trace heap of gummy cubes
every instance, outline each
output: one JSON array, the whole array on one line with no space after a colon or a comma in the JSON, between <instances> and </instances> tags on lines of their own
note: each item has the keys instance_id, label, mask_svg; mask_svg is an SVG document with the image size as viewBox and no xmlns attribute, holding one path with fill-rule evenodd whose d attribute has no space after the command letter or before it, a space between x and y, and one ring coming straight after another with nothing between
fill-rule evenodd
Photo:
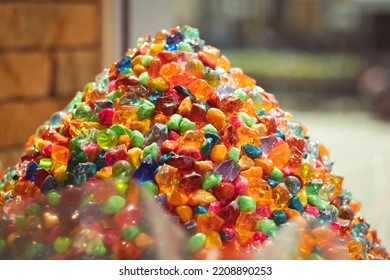
<instances>
[{"instance_id":1,"label":"heap of gummy cubes","mask_svg":"<svg viewBox=\"0 0 390 280\"><path fill-rule=\"evenodd\" d=\"M198 30L188 26L159 31L154 37L148 35L138 40L136 49L129 49L123 58L97 76L95 81L86 85L63 110L55 114L27 141L25 151L17 165L7 170L0 182L0 259L143 259L156 257L156 245L162 237L154 234L145 210L144 195L149 195L162 213L167 213L172 224L177 225L187 236L185 249L191 258L206 258L212 249L214 258L237 259L249 258L282 229L294 220L303 226L301 232L302 238L296 239L297 249L287 258L310 259L332 258L335 248L328 243L336 237L339 247L344 249L350 259L386 259L390 256L381 245L376 232L359 214L360 204L342 187L343 179L331 172L332 166L327 149L307 135L304 127L289 113L282 110L274 96L266 92L239 68L232 67L230 62L219 50L200 39Z\"/></svg>"}]
</instances>

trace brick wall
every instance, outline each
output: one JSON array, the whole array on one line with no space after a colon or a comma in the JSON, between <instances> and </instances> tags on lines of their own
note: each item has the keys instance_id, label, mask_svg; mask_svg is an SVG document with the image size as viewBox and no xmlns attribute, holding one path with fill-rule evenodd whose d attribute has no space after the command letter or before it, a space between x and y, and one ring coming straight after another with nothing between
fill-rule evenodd
<instances>
[{"instance_id":1,"label":"brick wall","mask_svg":"<svg viewBox=\"0 0 390 280\"><path fill-rule=\"evenodd\" d=\"M15 164L22 153L22 148L29 136L34 133L36 128L46 120L55 112L61 109L72 97L76 91L82 89L86 83L93 80L96 74L100 73L101 43L101 5L100 0L42 0L8 1L0 0L0 173L2 168Z\"/></svg>"}]
</instances>

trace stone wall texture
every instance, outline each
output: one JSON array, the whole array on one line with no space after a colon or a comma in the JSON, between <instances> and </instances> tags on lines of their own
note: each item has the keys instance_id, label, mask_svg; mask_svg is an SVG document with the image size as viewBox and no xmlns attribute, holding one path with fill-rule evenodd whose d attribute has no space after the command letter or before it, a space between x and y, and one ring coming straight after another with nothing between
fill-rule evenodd
<instances>
[{"instance_id":1,"label":"stone wall texture","mask_svg":"<svg viewBox=\"0 0 390 280\"><path fill-rule=\"evenodd\" d=\"M0 169L0 174L3 168L16 164L22 153L23 147L30 135L35 133L36 128L46 120L54 113L64 107L78 90L82 89L86 83L92 81L100 69L101 51L101 0L0 0Z\"/></svg>"}]
</instances>

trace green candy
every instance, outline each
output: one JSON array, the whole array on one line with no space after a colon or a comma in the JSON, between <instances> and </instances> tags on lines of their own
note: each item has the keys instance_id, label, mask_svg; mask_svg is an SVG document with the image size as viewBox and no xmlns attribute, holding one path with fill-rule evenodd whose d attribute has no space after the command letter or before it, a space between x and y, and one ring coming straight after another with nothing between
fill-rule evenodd
<instances>
[{"instance_id":1,"label":"green candy","mask_svg":"<svg viewBox=\"0 0 390 280\"><path fill-rule=\"evenodd\" d=\"M93 202L94 195L92 194L89 195L83 199L82 200L80 204L80 208L82 208Z\"/></svg>"},{"instance_id":2,"label":"green candy","mask_svg":"<svg viewBox=\"0 0 390 280\"><path fill-rule=\"evenodd\" d=\"M133 135L133 131L130 129L120 124L113 124L110 128L110 130L114 131L118 137L122 135L127 135L131 137Z\"/></svg>"},{"instance_id":3,"label":"green candy","mask_svg":"<svg viewBox=\"0 0 390 280\"><path fill-rule=\"evenodd\" d=\"M167 124L168 129L175 130L179 130L180 128L180 124L183 118L180 114L174 114L172 115L171 115L170 119Z\"/></svg>"},{"instance_id":4,"label":"green candy","mask_svg":"<svg viewBox=\"0 0 390 280\"><path fill-rule=\"evenodd\" d=\"M247 113L243 112L238 112L237 115L243 120L246 125L250 127L256 123L257 121L258 120L254 117L250 117Z\"/></svg>"},{"instance_id":5,"label":"green candy","mask_svg":"<svg viewBox=\"0 0 390 280\"><path fill-rule=\"evenodd\" d=\"M138 108L136 112L137 116L142 119L147 119L152 117L153 116L154 108L155 108L154 104L147 100L143 100L141 105Z\"/></svg>"},{"instance_id":6,"label":"green candy","mask_svg":"<svg viewBox=\"0 0 390 280\"><path fill-rule=\"evenodd\" d=\"M3 255L6 249L6 244L5 240L0 239L0 257Z\"/></svg>"},{"instance_id":7,"label":"green candy","mask_svg":"<svg viewBox=\"0 0 390 280\"><path fill-rule=\"evenodd\" d=\"M153 57L149 55L144 55L142 59L142 65L146 67L149 66ZM145 73L144 71L143 73Z\"/></svg>"},{"instance_id":8,"label":"green candy","mask_svg":"<svg viewBox=\"0 0 390 280\"><path fill-rule=\"evenodd\" d=\"M134 130L133 133L131 140L131 146L134 147L142 147L142 146L144 143L144 137L142 133L137 130Z\"/></svg>"},{"instance_id":9,"label":"green candy","mask_svg":"<svg viewBox=\"0 0 390 280\"><path fill-rule=\"evenodd\" d=\"M120 179L121 180L117 180L115 181L116 187L117 189L120 194L125 195L127 190L129 186L124 180Z\"/></svg>"},{"instance_id":10,"label":"green candy","mask_svg":"<svg viewBox=\"0 0 390 280\"><path fill-rule=\"evenodd\" d=\"M29 245L25 251L24 255L26 259L33 259L37 254L38 253L44 249L44 248L43 244L39 243L33 243Z\"/></svg>"},{"instance_id":11,"label":"green candy","mask_svg":"<svg viewBox=\"0 0 390 280\"><path fill-rule=\"evenodd\" d=\"M18 227L19 226L26 220L26 216L22 215L17 215L15 219L15 223Z\"/></svg>"},{"instance_id":12,"label":"green candy","mask_svg":"<svg viewBox=\"0 0 390 280\"><path fill-rule=\"evenodd\" d=\"M240 212L247 212L252 210L256 210L256 204L255 200L251 197L247 196L238 196L238 198L237 199Z\"/></svg>"},{"instance_id":13,"label":"green candy","mask_svg":"<svg viewBox=\"0 0 390 280\"><path fill-rule=\"evenodd\" d=\"M193 50L190 44L189 44L185 42L180 42L178 45L178 51L193 52Z\"/></svg>"},{"instance_id":14,"label":"green candy","mask_svg":"<svg viewBox=\"0 0 390 280\"><path fill-rule=\"evenodd\" d=\"M245 102L247 100L247 96L245 92L241 89L237 89L234 93L241 101Z\"/></svg>"},{"instance_id":15,"label":"green candy","mask_svg":"<svg viewBox=\"0 0 390 280\"><path fill-rule=\"evenodd\" d=\"M277 230L277 226L275 222L272 220L268 219L264 219L257 222L256 229L266 233L268 235L272 234L273 232Z\"/></svg>"},{"instance_id":16,"label":"green candy","mask_svg":"<svg viewBox=\"0 0 390 280\"><path fill-rule=\"evenodd\" d=\"M181 122L180 123L180 133L181 135L185 133L185 132L189 130L193 130L196 129L196 124L188 119L187 118L183 118Z\"/></svg>"},{"instance_id":17,"label":"green candy","mask_svg":"<svg viewBox=\"0 0 390 280\"><path fill-rule=\"evenodd\" d=\"M117 98L120 98L122 96L122 92L118 91L114 91L112 92L108 94L107 93L106 99L108 99L112 101Z\"/></svg>"},{"instance_id":18,"label":"green candy","mask_svg":"<svg viewBox=\"0 0 390 280\"><path fill-rule=\"evenodd\" d=\"M155 196L158 194L158 186L152 181L146 181L146 182L142 184L143 188L154 197Z\"/></svg>"},{"instance_id":19,"label":"green candy","mask_svg":"<svg viewBox=\"0 0 390 280\"><path fill-rule=\"evenodd\" d=\"M122 197L117 195L113 195L115 196L112 196L104 203L103 208L103 212L107 214L115 214L119 212L124 207L126 203L125 198Z\"/></svg>"},{"instance_id":20,"label":"green candy","mask_svg":"<svg viewBox=\"0 0 390 280\"><path fill-rule=\"evenodd\" d=\"M315 253L311 253L308 257L309 260L321 260L323 259L320 255Z\"/></svg>"},{"instance_id":21,"label":"green candy","mask_svg":"<svg viewBox=\"0 0 390 280\"><path fill-rule=\"evenodd\" d=\"M141 73L139 77L139 81L143 84L147 85L149 83L150 79L150 77L147 71L146 71L142 73Z\"/></svg>"},{"instance_id":22,"label":"green candy","mask_svg":"<svg viewBox=\"0 0 390 280\"><path fill-rule=\"evenodd\" d=\"M52 191L53 192L49 192L47 195L48 202L50 206L56 206L60 203L61 197L61 196L58 192Z\"/></svg>"},{"instance_id":23,"label":"green candy","mask_svg":"<svg viewBox=\"0 0 390 280\"><path fill-rule=\"evenodd\" d=\"M118 141L118 137L114 130L108 129L103 129L98 133L97 140L98 145L102 148L105 149L116 146Z\"/></svg>"},{"instance_id":24,"label":"green candy","mask_svg":"<svg viewBox=\"0 0 390 280\"><path fill-rule=\"evenodd\" d=\"M215 173L211 173L211 174L206 175L202 182L202 186L204 190L206 190L214 187L219 184L222 180L222 176L218 174Z\"/></svg>"},{"instance_id":25,"label":"green candy","mask_svg":"<svg viewBox=\"0 0 390 280\"><path fill-rule=\"evenodd\" d=\"M190 253L194 253L200 249L202 248L205 243L206 238L205 234L201 233L197 233L189 238L187 245L188 250Z\"/></svg>"},{"instance_id":26,"label":"green candy","mask_svg":"<svg viewBox=\"0 0 390 280\"><path fill-rule=\"evenodd\" d=\"M95 113L91 107L82 103L81 103L74 112L74 118L78 120L90 121Z\"/></svg>"},{"instance_id":27,"label":"green candy","mask_svg":"<svg viewBox=\"0 0 390 280\"><path fill-rule=\"evenodd\" d=\"M85 91L87 90L87 88L88 84L87 84L83 91L78 91L74 97L64 109L63 111L65 112L74 108L76 106L74 105L80 104Z\"/></svg>"},{"instance_id":28,"label":"green candy","mask_svg":"<svg viewBox=\"0 0 390 280\"><path fill-rule=\"evenodd\" d=\"M124 240L128 240L130 241L134 239L140 232L140 230L138 226L128 226L124 228L123 227L122 233L122 237Z\"/></svg>"},{"instance_id":29,"label":"green candy","mask_svg":"<svg viewBox=\"0 0 390 280\"><path fill-rule=\"evenodd\" d=\"M70 237L64 236L58 236L54 242L54 248L55 252L60 254L66 252L70 246L71 246L73 241L72 240Z\"/></svg>"},{"instance_id":30,"label":"green candy","mask_svg":"<svg viewBox=\"0 0 390 280\"><path fill-rule=\"evenodd\" d=\"M37 203L34 203L30 204L27 208L27 212L29 216L38 216L41 212L41 208Z\"/></svg>"},{"instance_id":31,"label":"green candy","mask_svg":"<svg viewBox=\"0 0 390 280\"><path fill-rule=\"evenodd\" d=\"M185 25L181 28L180 32L187 38L193 39L198 38L199 38L200 34L199 29L186 25Z\"/></svg>"},{"instance_id":32,"label":"green candy","mask_svg":"<svg viewBox=\"0 0 390 280\"><path fill-rule=\"evenodd\" d=\"M206 124L201 130L205 132L205 133L207 132L214 133L218 133L218 130L211 124Z\"/></svg>"},{"instance_id":33,"label":"green candy","mask_svg":"<svg viewBox=\"0 0 390 280\"><path fill-rule=\"evenodd\" d=\"M86 253L89 255L102 256L106 254L107 250L102 240L98 239L94 239L88 243L86 249Z\"/></svg>"},{"instance_id":34,"label":"green candy","mask_svg":"<svg viewBox=\"0 0 390 280\"><path fill-rule=\"evenodd\" d=\"M269 173L269 178L275 180L279 181L284 177L282 171L279 169L275 167L274 167L270 174Z\"/></svg>"},{"instance_id":35,"label":"green candy","mask_svg":"<svg viewBox=\"0 0 390 280\"><path fill-rule=\"evenodd\" d=\"M120 180L126 180L130 179L132 172L132 168L130 164L130 163L125 160L118 160L112 167L112 172L114 177Z\"/></svg>"},{"instance_id":36,"label":"green candy","mask_svg":"<svg viewBox=\"0 0 390 280\"><path fill-rule=\"evenodd\" d=\"M48 158L42 158L39 163L39 167L43 168L48 169L52 166L52 163L50 159Z\"/></svg>"},{"instance_id":37,"label":"green candy","mask_svg":"<svg viewBox=\"0 0 390 280\"><path fill-rule=\"evenodd\" d=\"M143 158L146 158L149 154L153 156L152 157L154 161L157 161L158 157L158 144L155 142L151 144L150 145L145 147L143 151Z\"/></svg>"},{"instance_id":38,"label":"green candy","mask_svg":"<svg viewBox=\"0 0 390 280\"><path fill-rule=\"evenodd\" d=\"M240 149L236 148L237 147L232 147L228 152L228 157L236 162L238 162L240 157Z\"/></svg>"},{"instance_id":39,"label":"green candy","mask_svg":"<svg viewBox=\"0 0 390 280\"><path fill-rule=\"evenodd\" d=\"M307 195L307 199L310 204L314 206L315 206L321 210L325 210L329 204L329 202L327 202L318 197L319 196L313 195Z\"/></svg>"}]
</instances>

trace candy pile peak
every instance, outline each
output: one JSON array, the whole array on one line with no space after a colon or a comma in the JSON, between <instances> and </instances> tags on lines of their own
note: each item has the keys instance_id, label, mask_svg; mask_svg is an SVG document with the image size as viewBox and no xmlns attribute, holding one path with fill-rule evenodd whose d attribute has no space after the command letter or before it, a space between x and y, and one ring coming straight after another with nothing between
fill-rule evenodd
<instances>
[{"instance_id":1,"label":"candy pile peak","mask_svg":"<svg viewBox=\"0 0 390 280\"><path fill-rule=\"evenodd\" d=\"M207 258L212 250L214 257L234 259L253 258L267 242L279 242L273 238L280 229L286 228L294 221L301 225L301 237L296 240L297 250L290 250L288 258L317 259L334 257L335 245L345 249L346 257L353 259L386 259L390 256L381 245L376 232L359 214L360 204L342 187L343 179L331 173L332 165L326 147L310 138L302 124L295 120L292 114L282 110L274 96L261 88L239 68L232 67L228 58L199 38L199 30L188 26L159 31L154 37L148 35L138 40L136 49L130 49L123 58L97 76L95 81L86 85L63 110L55 114L29 139L19 163L4 174L0 182L0 258L33 259L116 259L175 258L174 253L166 253L163 248L170 249L183 233L185 253L176 256L188 258ZM153 225L165 219L173 226L159 226ZM146 194L150 195L156 206L146 203ZM158 207L157 213L148 214L149 207ZM172 230L177 227L176 233L162 234ZM329 244L334 236L338 242Z\"/></svg>"}]
</instances>

